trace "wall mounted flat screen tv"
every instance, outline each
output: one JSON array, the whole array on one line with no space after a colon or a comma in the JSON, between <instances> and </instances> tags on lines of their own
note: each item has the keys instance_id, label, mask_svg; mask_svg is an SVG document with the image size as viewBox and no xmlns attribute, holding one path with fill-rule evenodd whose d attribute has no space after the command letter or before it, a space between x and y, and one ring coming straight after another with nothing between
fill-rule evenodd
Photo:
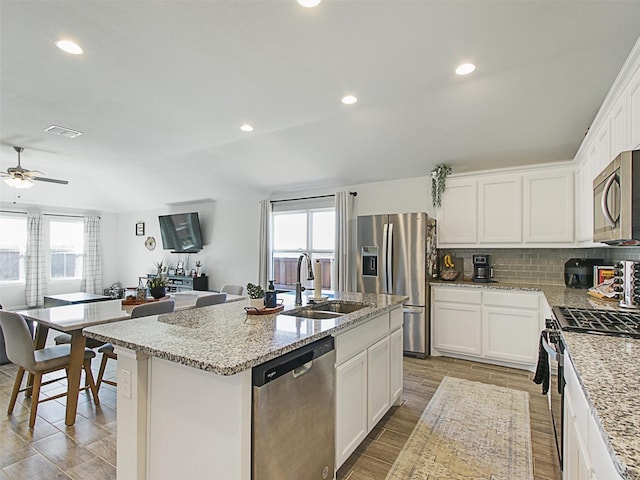
<instances>
[{"instance_id":1,"label":"wall mounted flat screen tv","mask_svg":"<svg viewBox=\"0 0 640 480\"><path fill-rule=\"evenodd\" d=\"M201 250L203 246L199 218L197 212L159 216L159 221L163 245L163 249L173 251L170 253L195 253Z\"/></svg>"}]
</instances>

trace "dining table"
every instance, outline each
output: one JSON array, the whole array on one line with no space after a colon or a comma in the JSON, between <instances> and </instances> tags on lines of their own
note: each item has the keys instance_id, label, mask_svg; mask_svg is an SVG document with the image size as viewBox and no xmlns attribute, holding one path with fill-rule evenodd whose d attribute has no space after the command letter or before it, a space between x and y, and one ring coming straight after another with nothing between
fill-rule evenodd
<instances>
[{"instance_id":1,"label":"dining table","mask_svg":"<svg viewBox=\"0 0 640 480\"><path fill-rule=\"evenodd\" d=\"M129 319L135 304L128 305L119 299L105 301L59 306L48 308L40 308L15 311L29 321L33 321L36 325L34 343L36 349L44 348L46 343L48 334L50 329L70 334L71 340L70 362L67 376L68 384L65 419L65 425L70 426L75 423L86 339L83 333L83 329L92 326L120 321ZM213 292L186 292L172 294L167 297L175 299L175 310L183 310L194 308L197 298L204 296ZM227 302L239 301L247 297L238 295L227 295ZM33 377L29 376L28 382L32 382Z\"/></svg>"}]
</instances>

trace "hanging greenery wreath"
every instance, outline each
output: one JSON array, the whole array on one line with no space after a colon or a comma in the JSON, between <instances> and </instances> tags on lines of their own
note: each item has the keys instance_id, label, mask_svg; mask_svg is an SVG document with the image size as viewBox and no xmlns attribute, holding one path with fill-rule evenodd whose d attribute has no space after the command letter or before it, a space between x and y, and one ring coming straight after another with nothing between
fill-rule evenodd
<instances>
[{"instance_id":1,"label":"hanging greenery wreath","mask_svg":"<svg viewBox=\"0 0 640 480\"><path fill-rule=\"evenodd\" d=\"M439 164L431 171L432 193L432 198L433 206L437 208L441 206L442 195L445 191L445 187L446 177L452 173L452 169L449 165L443 164Z\"/></svg>"}]
</instances>

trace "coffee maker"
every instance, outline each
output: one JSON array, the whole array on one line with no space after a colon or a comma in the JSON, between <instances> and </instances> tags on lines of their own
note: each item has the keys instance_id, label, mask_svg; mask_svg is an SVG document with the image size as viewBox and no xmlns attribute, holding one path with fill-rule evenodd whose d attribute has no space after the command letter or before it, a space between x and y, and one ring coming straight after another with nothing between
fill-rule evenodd
<instances>
[{"instance_id":1,"label":"coffee maker","mask_svg":"<svg viewBox=\"0 0 640 480\"><path fill-rule=\"evenodd\" d=\"M492 281L492 268L490 265L490 255L486 254L472 254L473 268L473 282L487 283Z\"/></svg>"}]
</instances>

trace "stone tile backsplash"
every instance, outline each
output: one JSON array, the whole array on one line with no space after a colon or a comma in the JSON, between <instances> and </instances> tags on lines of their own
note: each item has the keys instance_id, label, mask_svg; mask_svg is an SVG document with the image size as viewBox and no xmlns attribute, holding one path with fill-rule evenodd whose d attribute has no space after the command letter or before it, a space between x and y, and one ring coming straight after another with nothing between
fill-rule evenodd
<instances>
[{"instance_id":1,"label":"stone tile backsplash","mask_svg":"<svg viewBox=\"0 0 640 480\"><path fill-rule=\"evenodd\" d=\"M494 279L503 283L527 283L545 285L564 285L564 263L571 258L603 258L607 264L613 264L619 260L629 260L640 261L640 247L604 247L600 248L555 248L545 249L535 248L507 249L440 249L439 252L441 257L449 252L453 256L462 258L464 263L464 279L471 279L473 273L472 254L487 254L491 256L491 264L494 269Z\"/></svg>"}]
</instances>

